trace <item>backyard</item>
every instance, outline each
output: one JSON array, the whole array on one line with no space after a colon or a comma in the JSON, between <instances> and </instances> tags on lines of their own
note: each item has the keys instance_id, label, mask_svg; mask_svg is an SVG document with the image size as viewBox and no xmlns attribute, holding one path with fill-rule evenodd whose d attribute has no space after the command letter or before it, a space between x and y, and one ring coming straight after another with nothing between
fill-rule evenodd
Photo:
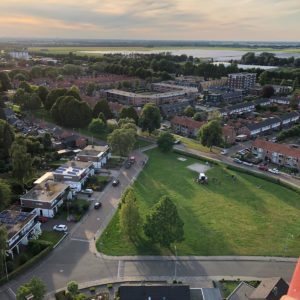
<instances>
[{"instance_id":1,"label":"backyard","mask_svg":"<svg viewBox=\"0 0 300 300\"><path fill-rule=\"evenodd\" d=\"M180 215L184 222L185 241L177 244L177 255L260 255L283 256L299 256L300 242L300 195L294 191L276 184L254 176L229 170L222 166L213 166L206 173L209 181L208 185L201 185L194 182L198 173L187 168L190 165L202 162L188 157L182 157L178 160L180 155L175 153L162 154L156 149L147 152L149 160L144 170L133 185L138 201L141 214L143 218L162 195L168 195L176 204ZM173 250L161 248L148 241L141 230L137 242L133 244L123 235L119 225L119 212L117 212L102 236L97 242L97 247L99 251L112 255L153 255L170 254Z\"/></svg>"}]
</instances>

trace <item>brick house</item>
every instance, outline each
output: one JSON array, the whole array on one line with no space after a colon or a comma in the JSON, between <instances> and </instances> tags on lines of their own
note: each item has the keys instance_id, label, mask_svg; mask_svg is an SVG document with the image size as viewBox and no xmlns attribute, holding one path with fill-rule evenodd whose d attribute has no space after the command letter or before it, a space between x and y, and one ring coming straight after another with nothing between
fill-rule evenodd
<instances>
[{"instance_id":1,"label":"brick house","mask_svg":"<svg viewBox=\"0 0 300 300\"><path fill-rule=\"evenodd\" d=\"M236 139L236 132L233 126L227 125L226 125L222 127L222 131L223 139L227 144L234 144Z\"/></svg>"},{"instance_id":2,"label":"brick house","mask_svg":"<svg viewBox=\"0 0 300 300\"><path fill-rule=\"evenodd\" d=\"M256 139L253 143L251 148L253 154L265 161L268 161L278 165L300 170L300 149L292 148L285 144L272 143L272 142L261 139Z\"/></svg>"},{"instance_id":3,"label":"brick house","mask_svg":"<svg viewBox=\"0 0 300 300\"><path fill-rule=\"evenodd\" d=\"M175 116L171 121L171 127L174 132L180 135L192 137L196 137L199 130L204 124L206 122L201 122L193 120L192 118Z\"/></svg>"}]
</instances>

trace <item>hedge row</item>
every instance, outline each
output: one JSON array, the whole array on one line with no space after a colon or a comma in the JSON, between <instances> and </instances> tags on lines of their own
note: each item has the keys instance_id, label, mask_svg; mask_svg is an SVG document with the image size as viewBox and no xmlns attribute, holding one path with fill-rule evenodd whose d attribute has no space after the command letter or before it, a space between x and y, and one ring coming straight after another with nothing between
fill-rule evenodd
<instances>
[{"instance_id":1,"label":"hedge row","mask_svg":"<svg viewBox=\"0 0 300 300\"><path fill-rule=\"evenodd\" d=\"M205 162L209 162L216 165L222 165L231 170L236 171L260 178L268 181L274 183L278 184L295 192L299 194L300 194L300 189L287 183L283 181L278 178L271 177L261 173L255 172L252 171L247 169L232 165L222 162L217 161L210 158L208 158L176 149L174 149L173 152Z\"/></svg>"},{"instance_id":2,"label":"hedge row","mask_svg":"<svg viewBox=\"0 0 300 300\"><path fill-rule=\"evenodd\" d=\"M25 263L19 267L15 270L8 274L8 281L14 278L23 273L33 265L35 264L48 254L53 248L52 245L52 243L49 243L48 247L47 247L42 251L38 254L30 259ZM7 278L5 277L4 277L0 279L0 285L5 283L7 282Z\"/></svg>"}]
</instances>

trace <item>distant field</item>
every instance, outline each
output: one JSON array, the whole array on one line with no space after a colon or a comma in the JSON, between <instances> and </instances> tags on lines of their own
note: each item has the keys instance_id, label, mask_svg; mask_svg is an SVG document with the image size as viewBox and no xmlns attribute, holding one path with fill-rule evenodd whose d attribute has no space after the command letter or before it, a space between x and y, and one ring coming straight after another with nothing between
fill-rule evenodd
<instances>
[{"instance_id":1,"label":"distant field","mask_svg":"<svg viewBox=\"0 0 300 300\"><path fill-rule=\"evenodd\" d=\"M215 166L206 172L209 179L209 185L196 184L194 180L198 174L186 167L192 164L204 162L187 157L185 162L177 159L183 155L172 153L163 154L156 149L145 152L150 156L147 165L133 185L142 217L145 218L145 216L162 195L167 195L176 203L178 211L184 222L185 240L181 243L176 244L178 255L260 255L283 256L300 256L300 195L289 189L257 177L234 171L229 170L221 166ZM137 243L130 242L123 233L119 221L119 210L117 212L104 232L97 242L97 250L110 255L167 255L171 254L170 250L162 248L148 241L141 230ZM237 180L233 181L230 175L235 175Z\"/></svg>"},{"instance_id":2,"label":"distant field","mask_svg":"<svg viewBox=\"0 0 300 300\"><path fill-rule=\"evenodd\" d=\"M300 53L300 48L273 49L275 48L248 48L240 47L242 48L226 47L29 47L29 52L39 52L53 54L67 54L72 51L78 55L93 55L98 56L103 54L99 53L90 53L88 54L79 52L82 51L121 51L119 52L126 51L159 51L164 52L174 50L183 50L187 49L192 50L220 50L243 51L256 51L279 52L284 52L293 54L294 53Z\"/></svg>"}]
</instances>

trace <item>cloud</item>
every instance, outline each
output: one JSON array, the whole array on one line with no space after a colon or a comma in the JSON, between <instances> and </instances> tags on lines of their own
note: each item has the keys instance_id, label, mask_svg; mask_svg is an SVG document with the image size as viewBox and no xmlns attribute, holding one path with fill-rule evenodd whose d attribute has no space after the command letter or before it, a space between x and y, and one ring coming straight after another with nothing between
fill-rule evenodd
<instances>
[{"instance_id":1,"label":"cloud","mask_svg":"<svg viewBox=\"0 0 300 300\"><path fill-rule=\"evenodd\" d=\"M9 1L0 1L0 15L1 31L0 36L19 36L20 32L26 36L83 38L81 37L106 38L174 39L196 39L267 40L300 40L300 11L299 0L241 0L237 1L225 0L103 0L83 0L79 1L69 0L11 0ZM36 24L39 24L39 28L35 28Z\"/></svg>"}]
</instances>

